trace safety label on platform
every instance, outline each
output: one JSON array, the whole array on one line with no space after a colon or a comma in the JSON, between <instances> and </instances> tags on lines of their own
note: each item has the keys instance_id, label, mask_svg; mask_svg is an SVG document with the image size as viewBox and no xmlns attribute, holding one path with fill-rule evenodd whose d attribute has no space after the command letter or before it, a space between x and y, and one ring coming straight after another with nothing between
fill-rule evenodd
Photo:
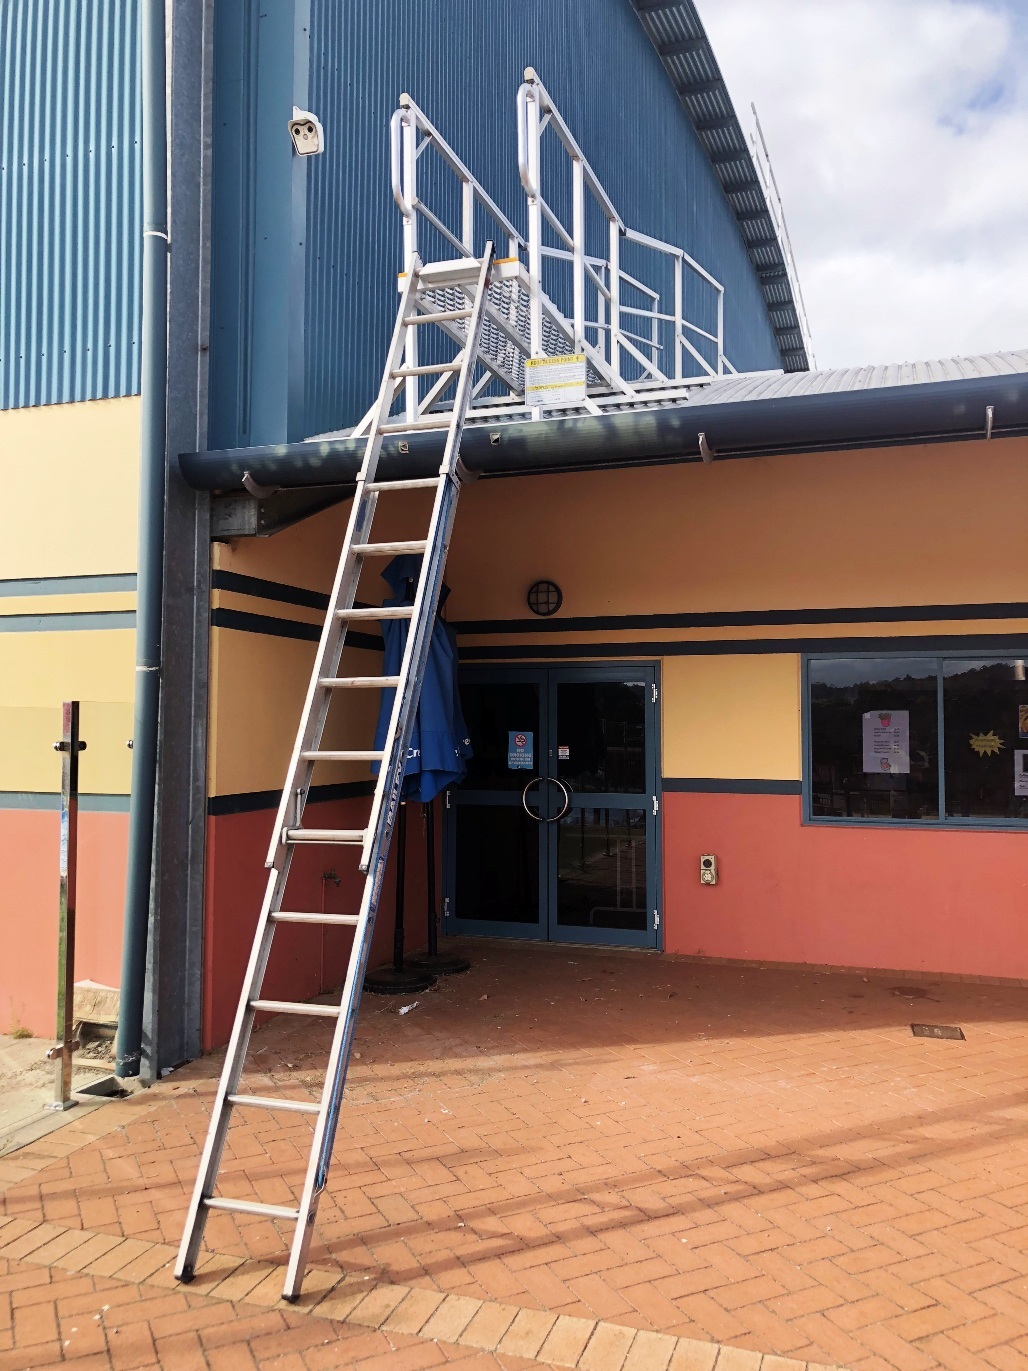
<instances>
[{"instance_id":1,"label":"safety label on platform","mask_svg":"<svg viewBox=\"0 0 1028 1371\"><path fill-rule=\"evenodd\" d=\"M584 354L570 354L554 357L532 358L526 361L526 401L529 406L545 406L583 400L586 393L586 358Z\"/></svg>"}]
</instances>

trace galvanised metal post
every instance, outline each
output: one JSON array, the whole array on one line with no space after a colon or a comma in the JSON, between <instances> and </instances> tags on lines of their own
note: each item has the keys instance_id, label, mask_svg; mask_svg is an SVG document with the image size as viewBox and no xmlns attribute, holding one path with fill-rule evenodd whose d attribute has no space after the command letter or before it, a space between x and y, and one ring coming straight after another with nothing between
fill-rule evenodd
<instances>
[{"instance_id":1,"label":"galvanised metal post","mask_svg":"<svg viewBox=\"0 0 1028 1371\"><path fill-rule=\"evenodd\" d=\"M79 1045L73 1038L74 1016L74 984L78 815L78 755L87 745L79 739L79 701L71 701L62 705L62 738L53 747L62 754L62 791L59 868L59 906L56 1046L48 1051L47 1058L57 1062L55 1077L55 1098L50 1108L66 1111L74 1105L71 1095L73 1054Z\"/></svg>"},{"instance_id":2,"label":"galvanised metal post","mask_svg":"<svg viewBox=\"0 0 1028 1371\"><path fill-rule=\"evenodd\" d=\"M144 993L156 815L156 786L160 692L166 446L167 316L168 253L165 11L164 0L142 0L143 278L141 385L142 397L133 754L123 950L115 1072L118 1077L134 1077L140 1074Z\"/></svg>"}]
</instances>

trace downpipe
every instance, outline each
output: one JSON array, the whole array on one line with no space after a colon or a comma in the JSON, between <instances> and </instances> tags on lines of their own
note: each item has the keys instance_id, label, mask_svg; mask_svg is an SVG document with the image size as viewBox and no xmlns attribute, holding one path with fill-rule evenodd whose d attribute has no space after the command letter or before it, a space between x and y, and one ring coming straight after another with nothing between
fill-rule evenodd
<instances>
[{"instance_id":1,"label":"downpipe","mask_svg":"<svg viewBox=\"0 0 1028 1371\"><path fill-rule=\"evenodd\" d=\"M160 703L167 407L168 233L165 0L141 0L142 63L141 68L143 169L143 270L141 375L141 432L135 677L132 770L122 963L115 1069L117 1077L138 1077L141 1069L144 997L155 836L157 762Z\"/></svg>"}]
</instances>

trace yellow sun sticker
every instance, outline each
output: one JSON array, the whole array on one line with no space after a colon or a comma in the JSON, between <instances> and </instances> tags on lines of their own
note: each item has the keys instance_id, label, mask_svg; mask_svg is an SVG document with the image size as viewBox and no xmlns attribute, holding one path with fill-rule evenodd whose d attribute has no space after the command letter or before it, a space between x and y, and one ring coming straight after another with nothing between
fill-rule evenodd
<instances>
[{"instance_id":1,"label":"yellow sun sticker","mask_svg":"<svg viewBox=\"0 0 1028 1371\"><path fill-rule=\"evenodd\" d=\"M971 734L970 739L970 747L980 756L996 754L1006 745L993 731L986 733Z\"/></svg>"}]
</instances>

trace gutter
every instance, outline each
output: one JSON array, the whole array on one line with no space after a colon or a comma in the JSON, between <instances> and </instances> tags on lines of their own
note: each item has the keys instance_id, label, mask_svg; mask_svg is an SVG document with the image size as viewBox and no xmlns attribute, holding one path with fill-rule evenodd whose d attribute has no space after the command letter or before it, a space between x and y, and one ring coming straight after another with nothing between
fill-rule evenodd
<instances>
[{"instance_id":1,"label":"gutter","mask_svg":"<svg viewBox=\"0 0 1028 1371\"><path fill-rule=\"evenodd\" d=\"M135 678L132 773L122 962L115 1072L120 1078L140 1075L144 997L155 833L157 760L160 692L165 496L167 395L168 255L165 0L142 0L143 281L141 359L141 434Z\"/></svg>"},{"instance_id":2,"label":"gutter","mask_svg":"<svg viewBox=\"0 0 1028 1371\"><path fill-rule=\"evenodd\" d=\"M605 469L766 456L1028 435L1028 373L1005 375L714 404L690 403L590 416L488 425L473 423L464 429L460 459L472 473L488 477ZM335 438L263 447L182 454L178 460L185 480L197 490L232 491L244 489L243 478L269 490L315 486L352 487L364 453L365 439ZM417 478L436 474L446 435L440 430L385 440L379 470L384 479Z\"/></svg>"}]
</instances>

